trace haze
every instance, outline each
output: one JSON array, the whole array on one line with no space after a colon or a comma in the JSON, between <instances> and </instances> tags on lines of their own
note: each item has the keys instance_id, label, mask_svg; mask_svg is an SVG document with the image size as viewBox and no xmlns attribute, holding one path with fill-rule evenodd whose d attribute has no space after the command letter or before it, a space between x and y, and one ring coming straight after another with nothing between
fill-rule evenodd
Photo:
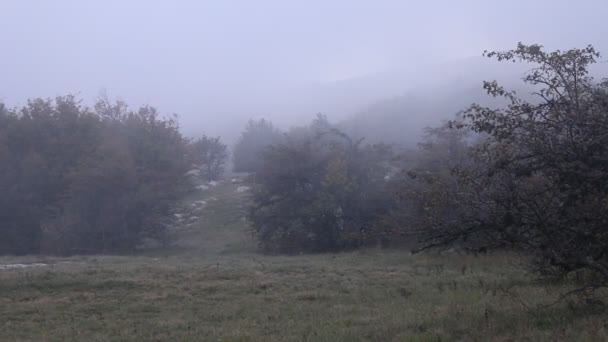
<instances>
[{"instance_id":1,"label":"haze","mask_svg":"<svg viewBox=\"0 0 608 342\"><path fill-rule=\"evenodd\" d=\"M152 104L165 113L178 113L183 132L189 136L205 133L233 140L250 117L267 117L283 128L308 121L318 112L326 113L332 121L340 121L377 101L404 93L421 86L439 86L464 73L476 72L477 57L485 50L513 48L518 41L544 44L548 49L578 47L593 43L600 51L608 52L608 25L604 20L608 12L608 2L600 0L574 1L561 0L523 1L354 1L350 0L270 1L79 1L73 0L5 1L0 4L0 40L3 50L0 60L0 100L11 106L22 105L29 98L54 96L69 93L77 94L86 103L91 103L104 88L110 96L122 98L134 107L140 104ZM466 76L481 81L481 73Z\"/></svg>"}]
</instances>

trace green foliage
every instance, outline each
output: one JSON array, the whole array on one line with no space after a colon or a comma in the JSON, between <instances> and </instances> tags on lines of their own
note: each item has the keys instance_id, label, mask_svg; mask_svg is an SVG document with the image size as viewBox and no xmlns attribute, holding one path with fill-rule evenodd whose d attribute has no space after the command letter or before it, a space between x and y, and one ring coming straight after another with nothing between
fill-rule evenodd
<instances>
[{"instance_id":1,"label":"green foliage","mask_svg":"<svg viewBox=\"0 0 608 342\"><path fill-rule=\"evenodd\" d=\"M42 262L53 266L1 271L0 297L7 304L2 307L2 316L6 322L0 332L0 341L70 341L77 335L79 340L164 341L369 341L448 340L483 341L491 340L513 341L601 341L607 339L606 318L600 305L588 306L586 296L574 297L551 306L560 293L574 288L570 282L545 283L537 281L516 265L526 260L507 253L493 253L484 258L458 253L411 255L408 251L369 249L340 253L283 257L255 254L255 242L243 233L248 226L241 218L249 199L248 194L235 191L241 184L223 183L191 200L215 198L205 209L204 218L191 227L177 230L175 244L167 248L154 249L137 256L101 256L65 258L39 257L1 257L0 264Z\"/></svg>"},{"instance_id":2,"label":"green foliage","mask_svg":"<svg viewBox=\"0 0 608 342\"><path fill-rule=\"evenodd\" d=\"M262 154L265 149L269 146L283 141L283 135L279 130L275 128L271 122L264 119L258 120L250 120L235 146L233 151L234 171L239 172L253 172L257 171L261 164Z\"/></svg>"},{"instance_id":3,"label":"green foliage","mask_svg":"<svg viewBox=\"0 0 608 342\"><path fill-rule=\"evenodd\" d=\"M250 218L261 247L264 251L286 253L332 251L359 246L367 242L377 218L387 210L390 197L384 178L389 171L388 162L391 151L387 146L362 146L360 142L353 142L349 137L334 129L327 130L328 125L320 125L325 118L321 116L307 129L311 134L307 136L287 137L287 142L271 146L263 155L263 164L254 176L253 203Z\"/></svg>"},{"instance_id":4,"label":"green foliage","mask_svg":"<svg viewBox=\"0 0 608 342\"><path fill-rule=\"evenodd\" d=\"M502 61L521 61L534 64L534 68L524 77L524 81L534 87L537 100L530 102L503 88L495 82L485 82L484 87L490 95L506 98L510 102L506 108L495 109L474 105L463 114L464 128L478 133L483 139L471 150L474 162L453 171L458 182L436 193L458 205L449 217L440 215L441 206L430 206L434 220L428 220L429 246L457 243L479 251L495 248L508 248L522 251L532 256L534 270L543 276L564 277L575 271L587 275L581 278L584 285L594 288L608 284L608 237L606 233L608 188L606 184L608 177L608 83L595 81L588 74L587 68L600 56L592 47L563 51L545 52L541 46L519 44L516 50L487 54Z\"/></svg>"},{"instance_id":5,"label":"green foliage","mask_svg":"<svg viewBox=\"0 0 608 342\"><path fill-rule=\"evenodd\" d=\"M392 244L406 245L414 249L421 248L417 241L429 231L428 226L434 224L442 224L454 220L459 210L461 203L453 197L448 196L446 189L453 189L459 182L454 172L457 168L471 163L470 146L476 142L470 131L462 129L455 129L455 124L448 122L439 127L427 129L417 151L406 150L402 152L399 159L402 172L396 175L390 180L391 186L399 195L398 204L391 209L389 213L382 218L382 232Z\"/></svg>"},{"instance_id":6,"label":"green foliage","mask_svg":"<svg viewBox=\"0 0 608 342\"><path fill-rule=\"evenodd\" d=\"M162 118L154 108L144 106L137 111L129 111L123 103L112 104L107 101L99 101L94 111L84 107L72 96L57 97L55 101L38 99L30 101L22 109L10 111L3 109L0 113L0 181L0 253L48 253L65 254L131 251L146 238L160 237L167 223L167 216L172 204L180 195L183 188L183 175L188 166L187 143L180 134L175 120Z\"/></svg>"}]
</instances>

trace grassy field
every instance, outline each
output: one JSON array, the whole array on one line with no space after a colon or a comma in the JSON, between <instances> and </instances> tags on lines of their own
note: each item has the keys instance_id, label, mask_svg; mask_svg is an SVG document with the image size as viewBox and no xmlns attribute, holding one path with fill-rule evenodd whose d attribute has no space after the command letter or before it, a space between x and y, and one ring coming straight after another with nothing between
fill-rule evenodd
<instances>
[{"instance_id":1,"label":"grassy field","mask_svg":"<svg viewBox=\"0 0 608 342\"><path fill-rule=\"evenodd\" d=\"M509 255L495 255L483 258L456 254L411 256L407 251L372 249L336 254L289 256L265 256L258 254L243 219L247 194L236 192L238 184L221 184L214 188L192 195L188 202L203 198L207 199L202 218L190 226L176 229L173 246L146 250L135 256L99 256L64 258L0 258L0 264L19 262L44 262L50 266L0 271L0 341L375 341L436 341L465 340L469 341L608 340L607 322L602 308L565 301L549 307L541 307L555 300L568 286L543 284L533 280L522 271L517 258Z\"/></svg>"}]
</instances>

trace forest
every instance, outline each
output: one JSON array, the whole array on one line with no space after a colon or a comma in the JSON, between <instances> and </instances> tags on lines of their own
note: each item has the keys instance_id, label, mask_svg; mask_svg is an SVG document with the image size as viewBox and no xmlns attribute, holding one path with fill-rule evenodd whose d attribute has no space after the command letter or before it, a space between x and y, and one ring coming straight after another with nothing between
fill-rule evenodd
<instances>
[{"instance_id":1,"label":"forest","mask_svg":"<svg viewBox=\"0 0 608 342\"><path fill-rule=\"evenodd\" d=\"M93 109L84 107L72 96L63 96L53 100L33 99L23 108L12 110L0 106L0 120L1 202L0 228L2 236L0 251L5 254L60 254L124 253L132 251L147 239L162 239L170 222L169 216L172 207L186 189L185 173L194 165L201 167L202 176L210 180L217 179L223 171L223 164L227 156L226 147L216 138L203 137L196 140L190 140L183 137L174 118L163 118L153 107L142 107L137 110L129 110L124 102L110 103L107 99L98 101Z\"/></svg>"}]
</instances>

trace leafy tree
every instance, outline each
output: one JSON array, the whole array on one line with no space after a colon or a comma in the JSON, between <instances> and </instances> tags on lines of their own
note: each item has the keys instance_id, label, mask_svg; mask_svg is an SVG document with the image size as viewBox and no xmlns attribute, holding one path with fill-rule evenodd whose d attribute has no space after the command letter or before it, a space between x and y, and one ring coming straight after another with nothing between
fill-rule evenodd
<instances>
[{"instance_id":1,"label":"leafy tree","mask_svg":"<svg viewBox=\"0 0 608 342\"><path fill-rule=\"evenodd\" d=\"M262 152L269 146L283 141L283 135L279 130L275 128L271 122L264 119L258 120L250 120L235 146L233 151L234 171L239 172L254 172L258 170L261 164Z\"/></svg>"},{"instance_id":2,"label":"leafy tree","mask_svg":"<svg viewBox=\"0 0 608 342\"><path fill-rule=\"evenodd\" d=\"M124 103L111 104L108 100L98 103L94 110L84 107L71 95L50 100L34 99L21 109L10 110L0 107L0 179L0 253L54 253L59 254L121 252L132 251L147 238L159 238L166 227L171 207L185 188L183 175L188 166L188 144L179 132L175 119L162 118L154 108L143 107L136 111L129 110Z\"/></svg>"},{"instance_id":3,"label":"leafy tree","mask_svg":"<svg viewBox=\"0 0 608 342\"><path fill-rule=\"evenodd\" d=\"M14 151L15 143L14 139L19 138L18 118L3 106L0 106L0 166L0 215L0 252L18 254L24 251L36 249L39 245L40 235L37 218L41 215L42 207L39 196L35 196L30 190L40 183L41 179L31 172L22 172L24 166L35 164L37 158L32 154L25 155L20 153L22 151Z\"/></svg>"},{"instance_id":4,"label":"leafy tree","mask_svg":"<svg viewBox=\"0 0 608 342\"><path fill-rule=\"evenodd\" d=\"M227 146L220 141L220 137L211 138L211 137L204 136L191 143L193 163L201 169L203 177L204 177L208 180L216 180L224 173L224 165L228 157Z\"/></svg>"},{"instance_id":5,"label":"leafy tree","mask_svg":"<svg viewBox=\"0 0 608 342\"><path fill-rule=\"evenodd\" d=\"M468 129L481 135L484 139L471 150L474 163L457 168L454 173L458 180L456 186L446 187L437 192L442 200L458 204L454 213L446 219L431 219L440 216L441 205L429 205L427 247L448 245L456 243L477 251L505 248L521 251L530 255L535 270L543 276L564 277L575 271L586 271L585 285L593 288L608 285L608 237L606 233L608 185L608 83L595 81L588 73L588 67L597 61L599 55L593 47L563 51L546 52L540 45L524 45L520 43L516 49L504 52L491 52L486 55L502 61L520 61L536 65L523 79L535 89L536 101L526 101L494 82L485 82L484 87L490 95L507 98L510 104L505 108L495 109L474 105L463 114L464 123L459 128Z\"/></svg>"},{"instance_id":6,"label":"leafy tree","mask_svg":"<svg viewBox=\"0 0 608 342\"><path fill-rule=\"evenodd\" d=\"M394 245L407 246L416 249L421 247L416 241L428 232L428 226L435 223L453 220L461 203L446 195L449 189L453 189L458 183L458 179L453 172L457 167L462 167L471 163L470 148L475 142L475 138L468 129L454 129L454 122L447 122L441 126L426 129L418 150L401 150L396 163L402 172L394 172L390 180L390 187L395 190L399 199L387 214L382 217L381 222L377 227L377 234L381 234L387 242Z\"/></svg>"},{"instance_id":7,"label":"leafy tree","mask_svg":"<svg viewBox=\"0 0 608 342\"><path fill-rule=\"evenodd\" d=\"M314 129L316 120L311 127L316 133L305 138L301 134L294 139L288 135L286 142L271 146L263 155L263 163L254 177L253 202L250 218L261 248L267 252L289 253L331 251L360 246L366 243L375 221L387 208L388 190L384 179L388 167L382 162L389 159L390 149L385 146L365 146L334 129L323 131Z\"/></svg>"}]
</instances>

